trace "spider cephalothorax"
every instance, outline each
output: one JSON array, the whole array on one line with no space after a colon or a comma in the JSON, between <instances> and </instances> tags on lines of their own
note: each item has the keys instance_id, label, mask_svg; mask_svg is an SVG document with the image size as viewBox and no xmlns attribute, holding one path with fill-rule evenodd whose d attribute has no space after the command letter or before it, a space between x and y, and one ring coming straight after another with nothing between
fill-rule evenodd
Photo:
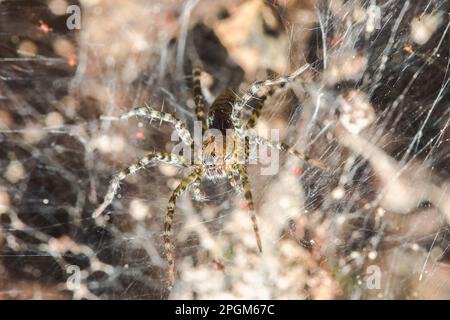
<instances>
[{"instance_id":1,"label":"spider cephalothorax","mask_svg":"<svg viewBox=\"0 0 450 320\"><path fill-rule=\"evenodd\" d=\"M215 182L222 179L226 178L228 176L226 174L229 169L229 165L233 162L233 155L227 152L221 139L216 140L214 136L213 136L203 144L202 153L202 165L205 170L205 174L206 178Z\"/></svg>"},{"instance_id":2,"label":"spider cephalothorax","mask_svg":"<svg viewBox=\"0 0 450 320\"><path fill-rule=\"evenodd\" d=\"M171 124L177 132L182 141L194 151L190 161L186 161L184 157L169 152L151 152L132 165L115 175L112 179L103 202L93 213L94 218L100 215L112 201L118 189L121 180L152 163L156 161L184 167L190 170L188 174L174 190L169 202L164 227L164 241L165 251L168 263L168 278L169 288L174 284L174 263L171 239L173 216L177 199L185 190L190 190L196 200L202 200L206 198L200 190L200 184L203 179L213 180L228 179L232 187L239 191L243 191L250 212L258 248L262 252L262 247L248 178L247 169L250 158L250 145L256 145L265 144L277 150L286 151L312 165L322 168L326 167L321 161L313 159L290 146L282 142L274 141L250 133L250 129L254 126L267 97L273 94L276 89L284 87L286 83L291 82L310 66L306 65L290 75L273 80L258 82L252 85L246 94L238 99L232 91L226 91L217 97L211 105L207 114L200 84L201 69L197 67L193 71L194 97L197 119L201 122L202 132L206 136L199 142L194 141L185 123L169 113L161 112L147 106L137 108L120 117L107 117L114 120L126 119L137 116L160 120ZM249 120L244 124L240 114L243 108L247 106L253 98L256 103ZM195 150L200 147L200 156ZM208 136L208 132L213 133Z\"/></svg>"}]
</instances>

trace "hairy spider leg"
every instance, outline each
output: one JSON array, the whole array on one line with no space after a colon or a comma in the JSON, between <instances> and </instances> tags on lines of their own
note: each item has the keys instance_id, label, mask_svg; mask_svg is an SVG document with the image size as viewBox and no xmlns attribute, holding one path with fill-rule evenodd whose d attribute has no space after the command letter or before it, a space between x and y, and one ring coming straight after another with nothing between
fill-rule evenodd
<instances>
[{"instance_id":1,"label":"hairy spider leg","mask_svg":"<svg viewBox=\"0 0 450 320\"><path fill-rule=\"evenodd\" d=\"M255 127L257 121L261 113L261 111L264 106L266 100L274 94L277 90L278 89L284 87L281 85L277 87L269 87L267 91L268 92L266 92L259 96L253 98L256 100L256 104L254 108L246 125L246 129L250 129Z\"/></svg>"},{"instance_id":2,"label":"hairy spider leg","mask_svg":"<svg viewBox=\"0 0 450 320\"><path fill-rule=\"evenodd\" d=\"M240 179L244 192L244 197L251 215L251 219L256 240L259 251L262 252L262 245L260 237L256 214L252 195L248 178L248 174L246 169L244 165L236 165L240 175Z\"/></svg>"},{"instance_id":3,"label":"hairy spider leg","mask_svg":"<svg viewBox=\"0 0 450 320\"><path fill-rule=\"evenodd\" d=\"M159 120L163 122L166 122L172 125L182 140L186 145L192 145L193 141L190 132L189 132L185 123L169 113L158 111L146 105L146 106L137 108L121 116L117 117L107 116L103 116L102 119L107 120L124 120L135 116L147 118L151 120Z\"/></svg>"},{"instance_id":4,"label":"hairy spider leg","mask_svg":"<svg viewBox=\"0 0 450 320\"><path fill-rule=\"evenodd\" d=\"M163 238L166 257L168 264L168 274L167 272L168 279L169 289L172 287L175 281L174 270L174 261L172 244L171 240L172 226L173 219L176 202L180 195L187 189L196 181L200 180L201 174L198 169L185 177L173 192L171 196L169 201L168 206L166 217L164 225L164 233Z\"/></svg>"},{"instance_id":5,"label":"hairy spider leg","mask_svg":"<svg viewBox=\"0 0 450 320\"><path fill-rule=\"evenodd\" d=\"M202 125L202 130L204 133L208 129L207 126L206 118L205 105L204 97L202 93L201 84L201 75L202 69L198 66L197 66L193 68L193 82L194 100L196 108L195 110L197 117L198 120L201 121Z\"/></svg>"},{"instance_id":6,"label":"hairy spider leg","mask_svg":"<svg viewBox=\"0 0 450 320\"><path fill-rule=\"evenodd\" d=\"M255 105L252 112L246 125L246 129L249 129L254 128L259 117L261 113L261 111L267 99L273 95L280 89L284 87L284 84L278 86L268 87L267 91L261 93L254 97ZM279 77L279 75L275 73L275 72L271 70L266 70L267 74L269 78L273 79L274 78Z\"/></svg>"},{"instance_id":7,"label":"hairy spider leg","mask_svg":"<svg viewBox=\"0 0 450 320\"><path fill-rule=\"evenodd\" d=\"M270 80L255 82L249 89L233 106L233 110L231 116L231 120L239 137L243 139L245 132L245 128L242 124L240 114L244 107L246 107L251 99L255 97L262 90L269 87L275 87L273 86L284 87L288 83L292 82L305 71L311 66L309 64L305 64L305 65L295 71L291 74L274 80Z\"/></svg>"},{"instance_id":8,"label":"hairy spider leg","mask_svg":"<svg viewBox=\"0 0 450 320\"><path fill-rule=\"evenodd\" d=\"M199 180L195 180L191 185L191 186L190 190L192 194L192 198L196 201L198 201L200 202L208 200L208 198L205 193L202 192L200 188L201 182L200 178Z\"/></svg>"},{"instance_id":9,"label":"hairy spider leg","mask_svg":"<svg viewBox=\"0 0 450 320\"><path fill-rule=\"evenodd\" d=\"M157 161L168 164L175 165L183 166L187 166L187 165L182 157L169 153L151 152L136 162L125 169L114 175L110 182L107 192L105 196L102 204L96 209L92 215L93 219L97 217L110 205L114 198L116 194L120 184L120 182L128 176L134 173L143 168L153 161Z\"/></svg>"},{"instance_id":10,"label":"hairy spider leg","mask_svg":"<svg viewBox=\"0 0 450 320\"><path fill-rule=\"evenodd\" d=\"M231 170L227 170L227 176L231 186L232 186L233 190L234 188L238 194L242 193L243 191L243 189L240 182L240 177L239 172L237 169L233 168Z\"/></svg>"},{"instance_id":11,"label":"hairy spider leg","mask_svg":"<svg viewBox=\"0 0 450 320\"><path fill-rule=\"evenodd\" d=\"M313 166L318 167L325 170L328 166L321 161L310 157L310 156L283 142L275 142L269 139L260 136L252 137L253 141L258 144L265 144L275 149L282 151L288 152Z\"/></svg>"}]
</instances>

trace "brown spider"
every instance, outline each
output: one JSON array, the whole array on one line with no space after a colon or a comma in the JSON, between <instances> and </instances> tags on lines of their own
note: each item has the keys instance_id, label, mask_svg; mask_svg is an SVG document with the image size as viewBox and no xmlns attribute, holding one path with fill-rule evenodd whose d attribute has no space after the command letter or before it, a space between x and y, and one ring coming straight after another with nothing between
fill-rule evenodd
<instances>
[{"instance_id":1,"label":"brown spider","mask_svg":"<svg viewBox=\"0 0 450 320\"><path fill-rule=\"evenodd\" d=\"M171 114L158 111L148 106L137 108L130 112L119 117L106 117L112 120L121 120L136 116L168 122L172 125L185 145L189 146L194 153L193 159L188 161L183 157L169 152L152 152L143 157L139 161L113 176L103 202L93 213L94 218L100 215L113 200L119 187L120 181L139 170L144 168L152 162L157 161L190 169L191 171L174 190L169 202L164 227L164 240L165 252L168 263L168 279L169 289L174 285L174 262L171 238L172 223L177 199L187 189L191 190L196 200L205 200L204 196L200 190L200 183L203 178L215 181L228 178L231 186L240 192L243 190L248 209L251 211L251 218L258 248L261 253L262 248L247 171L250 144L257 145L264 144L281 151L286 151L314 166L325 168L325 164L318 160L312 159L307 155L282 142L276 142L250 133L249 129L254 127L266 99L278 89L291 82L310 66L306 65L290 75L273 80L269 80L253 83L248 92L238 99L230 90L226 91L217 97L209 108L206 119L204 98L202 94L200 78L202 69L195 67L193 71L193 85L197 119L201 122L202 134L212 129L224 135L227 147L231 143L231 150L225 148L225 142L213 136L206 139L200 144L202 155L195 157L197 145L187 128L186 124ZM241 118L241 111L254 98L255 106L247 123L243 124ZM231 129L232 134L228 134Z\"/></svg>"}]
</instances>

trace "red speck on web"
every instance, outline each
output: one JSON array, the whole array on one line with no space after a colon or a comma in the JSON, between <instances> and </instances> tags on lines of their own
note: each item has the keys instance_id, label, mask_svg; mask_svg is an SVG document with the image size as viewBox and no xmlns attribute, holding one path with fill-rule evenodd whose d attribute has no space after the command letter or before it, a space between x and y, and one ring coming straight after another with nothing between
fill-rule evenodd
<instances>
[{"instance_id":1,"label":"red speck on web","mask_svg":"<svg viewBox=\"0 0 450 320\"><path fill-rule=\"evenodd\" d=\"M225 267L223 264L219 259L215 259L214 262L216 270L222 272L224 271Z\"/></svg>"},{"instance_id":2,"label":"red speck on web","mask_svg":"<svg viewBox=\"0 0 450 320\"><path fill-rule=\"evenodd\" d=\"M414 51L411 45L409 44L405 44L404 48L407 53L411 55L415 52Z\"/></svg>"},{"instance_id":3,"label":"red speck on web","mask_svg":"<svg viewBox=\"0 0 450 320\"><path fill-rule=\"evenodd\" d=\"M328 38L329 44L329 46L332 47L338 46L342 41L342 38L341 37L331 36Z\"/></svg>"},{"instance_id":4,"label":"red speck on web","mask_svg":"<svg viewBox=\"0 0 450 320\"><path fill-rule=\"evenodd\" d=\"M294 175L298 177L301 176L302 172L302 168L297 166L297 167L294 168Z\"/></svg>"},{"instance_id":5,"label":"red speck on web","mask_svg":"<svg viewBox=\"0 0 450 320\"><path fill-rule=\"evenodd\" d=\"M245 199L241 198L240 200L240 204L239 202L241 208L243 209L247 209L247 211L250 207L248 203Z\"/></svg>"},{"instance_id":6,"label":"red speck on web","mask_svg":"<svg viewBox=\"0 0 450 320\"><path fill-rule=\"evenodd\" d=\"M49 27L50 26L42 21L40 21L40 25L39 28L42 32L47 33L51 31L52 29Z\"/></svg>"},{"instance_id":7,"label":"red speck on web","mask_svg":"<svg viewBox=\"0 0 450 320\"><path fill-rule=\"evenodd\" d=\"M77 63L77 56L73 54L72 54L68 57L67 62L70 66L75 66Z\"/></svg>"},{"instance_id":8,"label":"red speck on web","mask_svg":"<svg viewBox=\"0 0 450 320\"><path fill-rule=\"evenodd\" d=\"M168 25L170 25L177 21L177 20L173 12L170 12L164 15L164 23Z\"/></svg>"},{"instance_id":9,"label":"red speck on web","mask_svg":"<svg viewBox=\"0 0 450 320\"><path fill-rule=\"evenodd\" d=\"M137 131L135 135L137 137L135 138L142 139L146 136L145 135L144 132L142 130L138 130L140 131Z\"/></svg>"}]
</instances>

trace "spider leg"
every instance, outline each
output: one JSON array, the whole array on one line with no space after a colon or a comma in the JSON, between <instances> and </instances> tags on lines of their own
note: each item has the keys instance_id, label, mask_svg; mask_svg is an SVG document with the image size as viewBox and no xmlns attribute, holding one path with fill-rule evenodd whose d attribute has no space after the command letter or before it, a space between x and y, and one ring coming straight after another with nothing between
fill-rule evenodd
<instances>
[{"instance_id":1,"label":"spider leg","mask_svg":"<svg viewBox=\"0 0 450 320\"><path fill-rule=\"evenodd\" d=\"M237 165L237 168L239 172L241 179L241 183L244 190L244 197L247 203L249 209L251 213L251 218L255 235L256 240L259 251L262 252L262 246L257 221L252 194L250 188L250 184L248 178L248 174L246 169L245 166L241 165Z\"/></svg>"},{"instance_id":2,"label":"spider leg","mask_svg":"<svg viewBox=\"0 0 450 320\"><path fill-rule=\"evenodd\" d=\"M254 128L259 117L261 113L261 111L264 105L266 100L276 92L276 88L274 87L269 87L269 89L263 94L256 98L255 98L257 101L255 106L246 125L246 129L249 129Z\"/></svg>"},{"instance_id":3,"label":"spider leg","mask_svg":"<svg viewBox=\"0 0 450 320\"><path fill-rule=\"evenodd\" d=\"M182 157L169 153L151 152L139 160L135 163L125 169L114 175L110 182L108 189L103 202L94 212L92 216L94 218L98 217L112 202L116 194L120 184L120 182L128 176L134 173L148 165L151 162L155 160L161 162L174 165L187 166L184 161Z\"/></svg>"},{"instance_id":4,"label":"spider leg","mask_svg":"<svg viewBox=\"0 0 450 320\"><path fill-rule=\"evenodd\" d=\"M232 168L231 170L227 170L227 176L231 186L232 186L232 188L236 190L239 194L243 192L243 190L241 185L239 182L239 171L236 169Z\"/></svg>"},{"instance_id":5,"label":"spider leg","mask_svg":"<svg viewBox=\"0 0 450 320\"><path fill-rule=\"evenodd\" d=\"M262 93L257 96L259 97L254 97L256 103L252 112L246 125L246 129L249 129L254 128L259 117L261 113L261 111L264 106L266 100L270 97L275 94L277 90L282 88L282 86L275 86L273 87L269 87L267 91ZM274 76L274 72L268 69L267 73L269 77L273 77Z\"/></svg>"},{"instance_id":6,"label":"spider leg","mask_svg":"<svg viewBox=\"0 0 450 320\"><path fill-rule=\"evenodd\" d=\"M265 138L260 136L255 136L254 138L253 136L253 141L258 144L266 144L272 148L282 151L285 151L305 161L311 165L322 169L326 169L327 165L321 161L310 157L310 156L306 154L301 152L293 147L283 142L276 142Z\"/></svg>"},{"instance_id":7,"label":"spider leg","mask_svg":"<svg viewBox=\"0 0 450 320\"><path fill-rule=\"evenodd\" d=\"M197 66L193 68L193 81L194 99L196 107L195 111L196 111L197 118L202 124L202 129L204 133L207 129L206 119L205 106L204 98L202 93L201 84L201 68Z\"/></svg>"},{"instance_id":8,"label":"spider leg","mask_svg":"<svg viewBox=\"0 0 450 320\"><path fill-rule=\"evenodd\" d=\"M244 135L245 129L243 125L240 117L240 113L244 107L248 105L249 101L260 93L264 89L270 91L270 87L278 87L282 88L288 83L292 82L305 71L309 68L310 64L306 64L295 71L291 74L274 80L269 80L256 82L249 88L248 92L243 95L233 106L233 110L231 115L231 119L234 126L238 134L241 139Z\"/></svg>"},{"instance_id":9,"label":"spider leg","mask_svg":"<svg viewBox=\"0 0 450 320\"><path fill-rule=\"evenodd\" d=\"M238 135L236 135L234 143L234 153L238 163L241 164L247 164L249 163L250 155L250 137L247 133L247 129L243 129L245 134L242 138Z\"/></svg>"},{"instance_id":10,"label":"spider leg","mask_svg":"<svg viewBox=\"0 0 450 320\"><path fill-rule=\"evenodd\" d=\"M159 120L162 122L166 122L171 124L177 132L179 136L185 144L190 145L193 143L193 140L190 133L187 128L186 124L180 120L176 117L169 113L158 111L146 105L143 107L139 107L123 115L118 117L108 116L102 116L102 120L124 120L135 116L147 118L151 120Z\"/></svg>"},{"instance_id":11,"label":"spider leg","mask_svg":"<svg viewBox=\"0 0 450 320\"><path fill-rule=\"evenodd\" d=\"M168 206L166 217L164 225L164 233L163 237L164 241L165 252L168 264L168 280L169 288L172 287L175 281L174 270L174 262L172 244L170 236L172 232L172 225L174 213L176 202L178 198L185 190L189 188L191 184L200 179L200 173L196 170L184 178L181 182L176 188L173 192L169 201Z\"/></svg>"},{"instance_id":12,"label":"spider leg","mask_svg":"<svg viewBox=\"0 0 450 320\"><path fill-rule=\"evenodd\" d=\"M208 200L208 198L205 193L203 193L200 189L201 180L200 179L196 179L192 184L190 189L192 193L192 197L195 201L199 201L200 202Z\"/></svg>"}]
</instances>

